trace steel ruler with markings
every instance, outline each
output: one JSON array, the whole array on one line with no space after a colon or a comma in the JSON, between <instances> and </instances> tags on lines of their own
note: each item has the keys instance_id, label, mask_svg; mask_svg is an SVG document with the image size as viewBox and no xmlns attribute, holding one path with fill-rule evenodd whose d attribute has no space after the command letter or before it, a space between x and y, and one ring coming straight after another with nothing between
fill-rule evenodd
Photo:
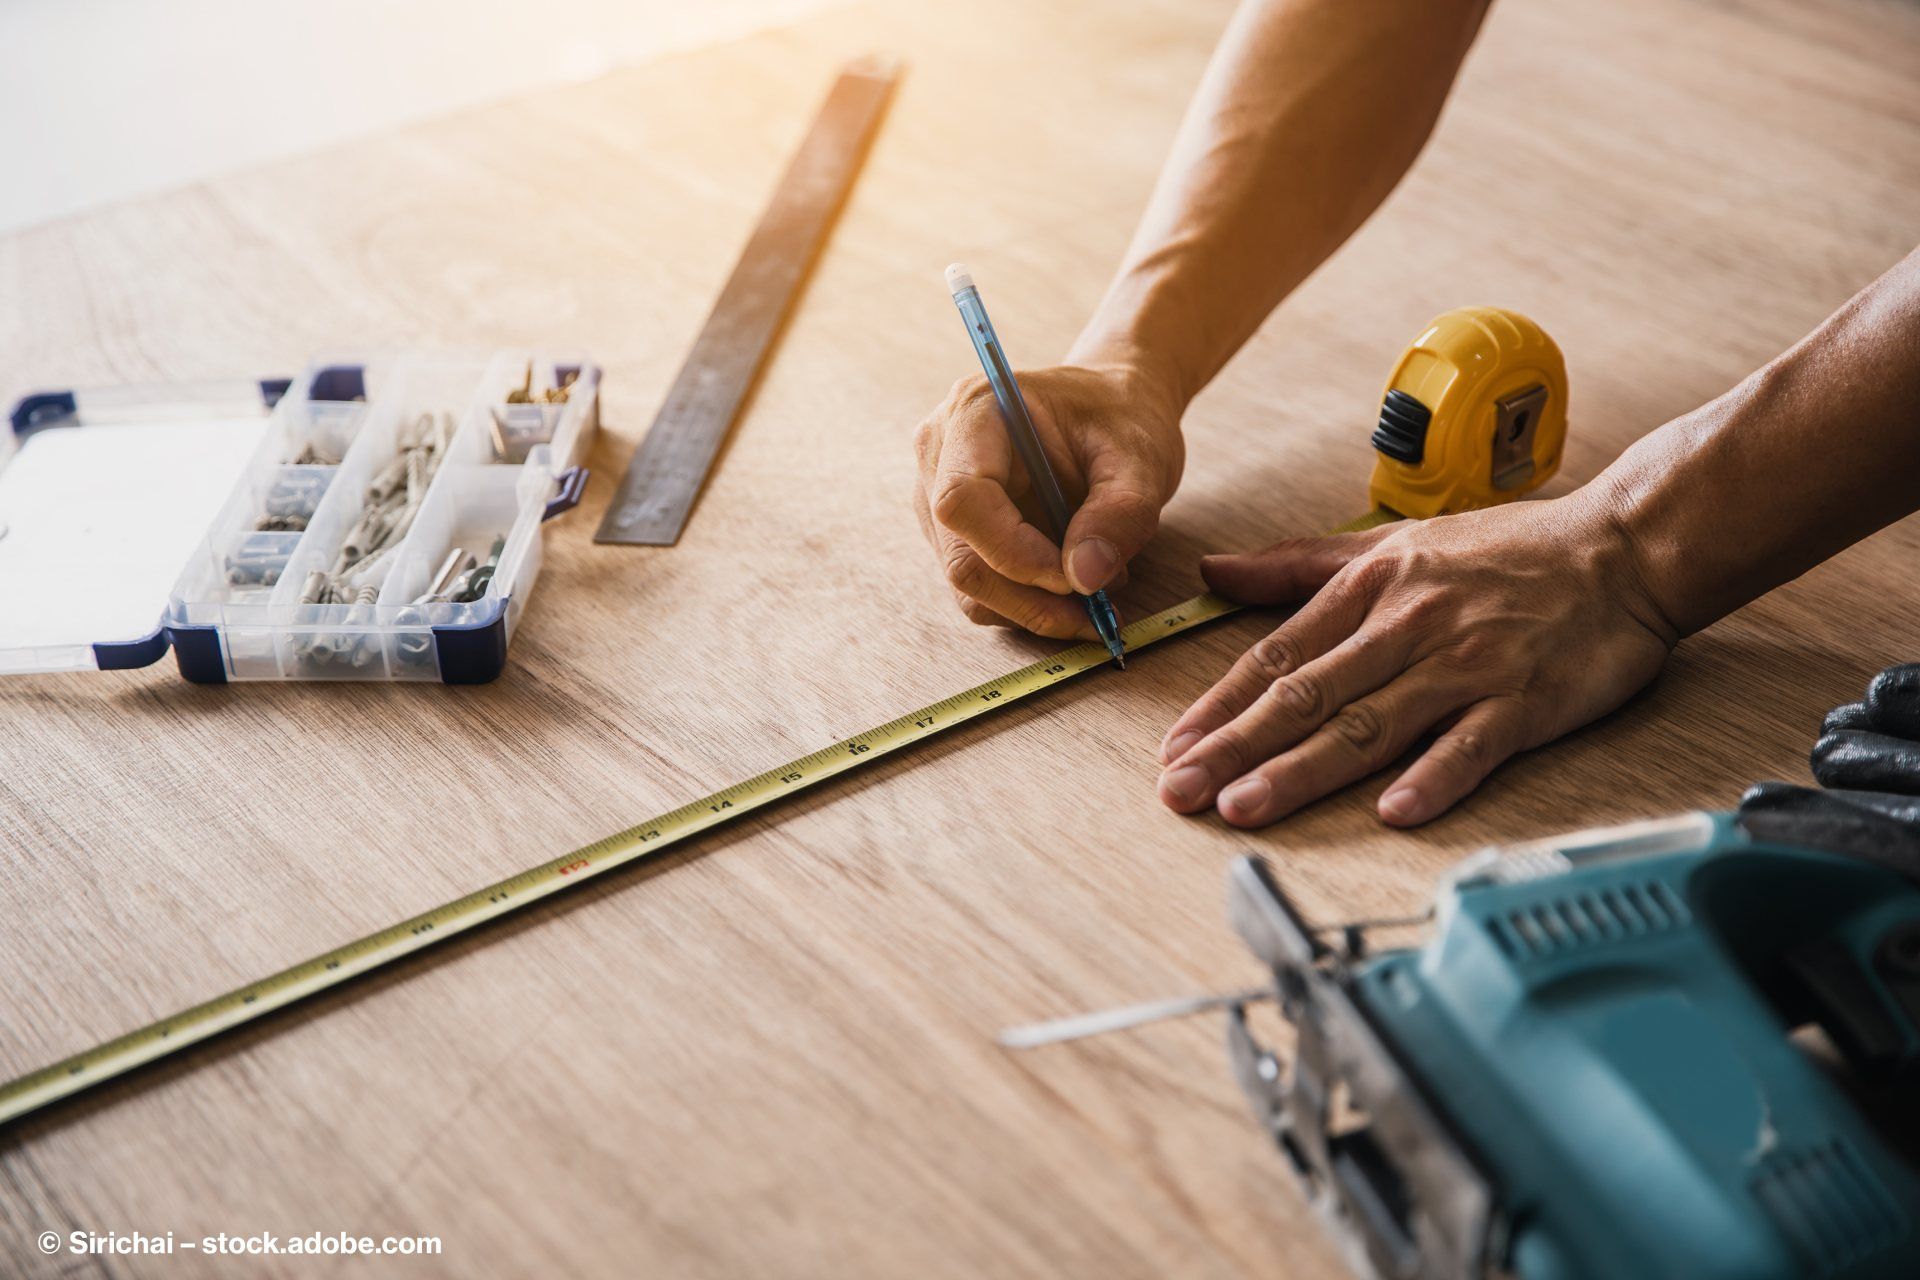
<instances>
[{"instance_id":1,"label":"steel ruler with markings","mask_svg":"<svg viewBox=\"0 0 1920 1280\"><path fill-rule=\"evenodd\" d=\"M843 70L781 181L622 480L594 539L600 543L670 546L677 541L716 456L861 167L899 73L894 60L876 55L856 61Z\"/></svg>"}]
</instances>

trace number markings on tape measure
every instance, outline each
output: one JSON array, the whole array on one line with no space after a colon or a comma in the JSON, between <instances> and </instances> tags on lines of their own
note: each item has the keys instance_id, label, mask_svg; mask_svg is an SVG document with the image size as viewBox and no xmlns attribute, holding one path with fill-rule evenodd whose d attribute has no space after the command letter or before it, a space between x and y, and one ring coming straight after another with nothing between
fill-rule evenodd
<instances>
[{"instance_id":1,"label":"number markings on tape measure","mask_svg":"<svg viewBox=\"0 0 1920 1280\"><path fill-rule=\"evenodd\" d=\"M0 1085L0 1125L135 1068L333 987L599 875L661 854L692 836L1108 663L1103 645L1080 644L741 782L208 1001ZM1238 605L1208 593L1136 621L1121 631L1128 653L1240 610ZM1400 519L1393 511L1378 507L1328 532L1358 531Z\"/></svg>"},{"instance_id":2,"label":"number markings on tape measure","mask_svg":"<svg viewBox=\"0 0 1920 1280\"><path fill-rule=\"evenodd\" d=\"M0 1124L356 977L609 871L655 857L695 835L1110 662L1104 646L1088 643L1073 647L750 778L335 949L0 1086ZM1129 653L1238 610L1239 605L1205 594L1135 622L1122 630Z\"/></svg>"},{"instance_id":3,"label":"number markings on tape measure","mask_svg":"<svg viewBox=\"0 0 1920 1280\"><path fill-rule=\"evenodd\" d=\"M335 949L1 1085L0 1124L323 991L599 875L659 855L695 835L1108 663L1103 645L1078 645L787 763ZM1237 611L1240 606L1207 593L1130 624L1122 632L1128 653ZM1392 511L1377 508L1328 532L1356 531L1399 519Z\"/></svg>"}]
</instances>

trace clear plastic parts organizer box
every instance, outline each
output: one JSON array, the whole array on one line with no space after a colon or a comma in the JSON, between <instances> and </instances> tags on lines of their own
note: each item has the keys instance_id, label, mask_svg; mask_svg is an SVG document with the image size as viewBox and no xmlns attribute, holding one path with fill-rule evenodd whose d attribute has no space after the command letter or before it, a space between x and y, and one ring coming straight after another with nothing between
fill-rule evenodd
<instances>
[{"instance_id":1,"label":"clear plastic parts organizer box","mask_svg":"<svg viewBox=\"0 0 1920 1280\"><path fill-rule=\"evenodd\" d=\"M587 475L581 466L597 424L600 370L583 356L510 350L488 358L413 354L318 359L296 380L33 394L14 407L11 433L0 433L0 674L141 667L172 651L182 676L197 682L304 679L487 681L503 670L509 640L541 567L542 522L577 504Z\"/></svg>"}]
</instances>

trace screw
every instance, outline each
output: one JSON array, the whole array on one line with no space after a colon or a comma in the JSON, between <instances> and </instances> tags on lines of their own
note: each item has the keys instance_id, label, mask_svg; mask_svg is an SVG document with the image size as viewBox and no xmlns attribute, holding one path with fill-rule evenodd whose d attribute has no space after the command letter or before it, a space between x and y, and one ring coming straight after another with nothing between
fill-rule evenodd
<instances>
[{"instance_id":1,"label":"screw","mask_svg":"<svg viewBox=\"0 0 1920 1280\"><path fill-rule=\"evenodd\" d=\"M510 404L523 404L532 402L531 387L533 371L532 361L528 360L521 386L509 391L506 396L506 402Z\"/></svg>"},{"instance_id":2,"label":"screw","mask_svg":"<svg viewBox=\"0 0 1920 1280\"><path fill-rule=\"evenodd\" d=\"M504 547L505 535L497 535L492 544L487 562L464 573L448 591L448 598L455 602L473 602L484 596L496 571Z\"/></svg>"}]
</instances>

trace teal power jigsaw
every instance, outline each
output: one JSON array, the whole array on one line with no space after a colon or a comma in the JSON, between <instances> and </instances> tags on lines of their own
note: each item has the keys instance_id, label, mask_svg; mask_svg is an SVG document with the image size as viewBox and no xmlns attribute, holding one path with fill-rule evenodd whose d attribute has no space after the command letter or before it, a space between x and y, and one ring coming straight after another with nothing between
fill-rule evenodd
<instances>
[{"instance_id":1,"label":"teal power jigsaw","mask_svg":"<svg viewBox=\"0 0 1920 1280\"><path fill-rule=\"evenodd\" d=\"M1243 1002L1230 1005L1228 1047L1241 1086L1359 1271L1399 1280L1505 1276L1534 1280L1613 1278L1907 1280L1920 1275L1920 1180L1857 1089L1911 1090L1920 1058L1920 886L1901 832L1815 813L1697 814L1486 852L1455 869L1437 895L1430 938L1418 947L1369 954L1364 928L1318 930L1304 920L1261 861L1243 857L1230 871L1230 913L1236 929L1271 972L1280 1010L1297 1034L1289 1061L1257 1042ZM1819 1027L1829 1047L1807 1046L1806 1027Z\"/></svg>"},{"instance_id":2,"label":"teal power jigsaw","mask_svg":"<svg viewBox=\"0 0 1920 1280\"><path fill-rule=\"evenodd\" d=\"M1226 1009L1228 1051L1241 1087L1358 1272L1390 1280L1915 1280L1920 1270L1920 836L1920 663L1881 671L1860 700L1829 713L1810 761L1818 788L1763 782L1746 791L1737 813L1699 813L1483 851L1445 876L1431 912L1417 919L1315 927L1300 914L1262 860L1238 858L1229 873L1229 918L1271 977L1256 990L1157 1002L1007 1030L1000 1042L1024 1049L1212 1009ZM1292 1032L1284 1056L1256 1039L1249 1007L1272 999ZM1381 928L1431 924L1423 944L1376 952L1369 941Z\"/></svg>"}]
</instances>

